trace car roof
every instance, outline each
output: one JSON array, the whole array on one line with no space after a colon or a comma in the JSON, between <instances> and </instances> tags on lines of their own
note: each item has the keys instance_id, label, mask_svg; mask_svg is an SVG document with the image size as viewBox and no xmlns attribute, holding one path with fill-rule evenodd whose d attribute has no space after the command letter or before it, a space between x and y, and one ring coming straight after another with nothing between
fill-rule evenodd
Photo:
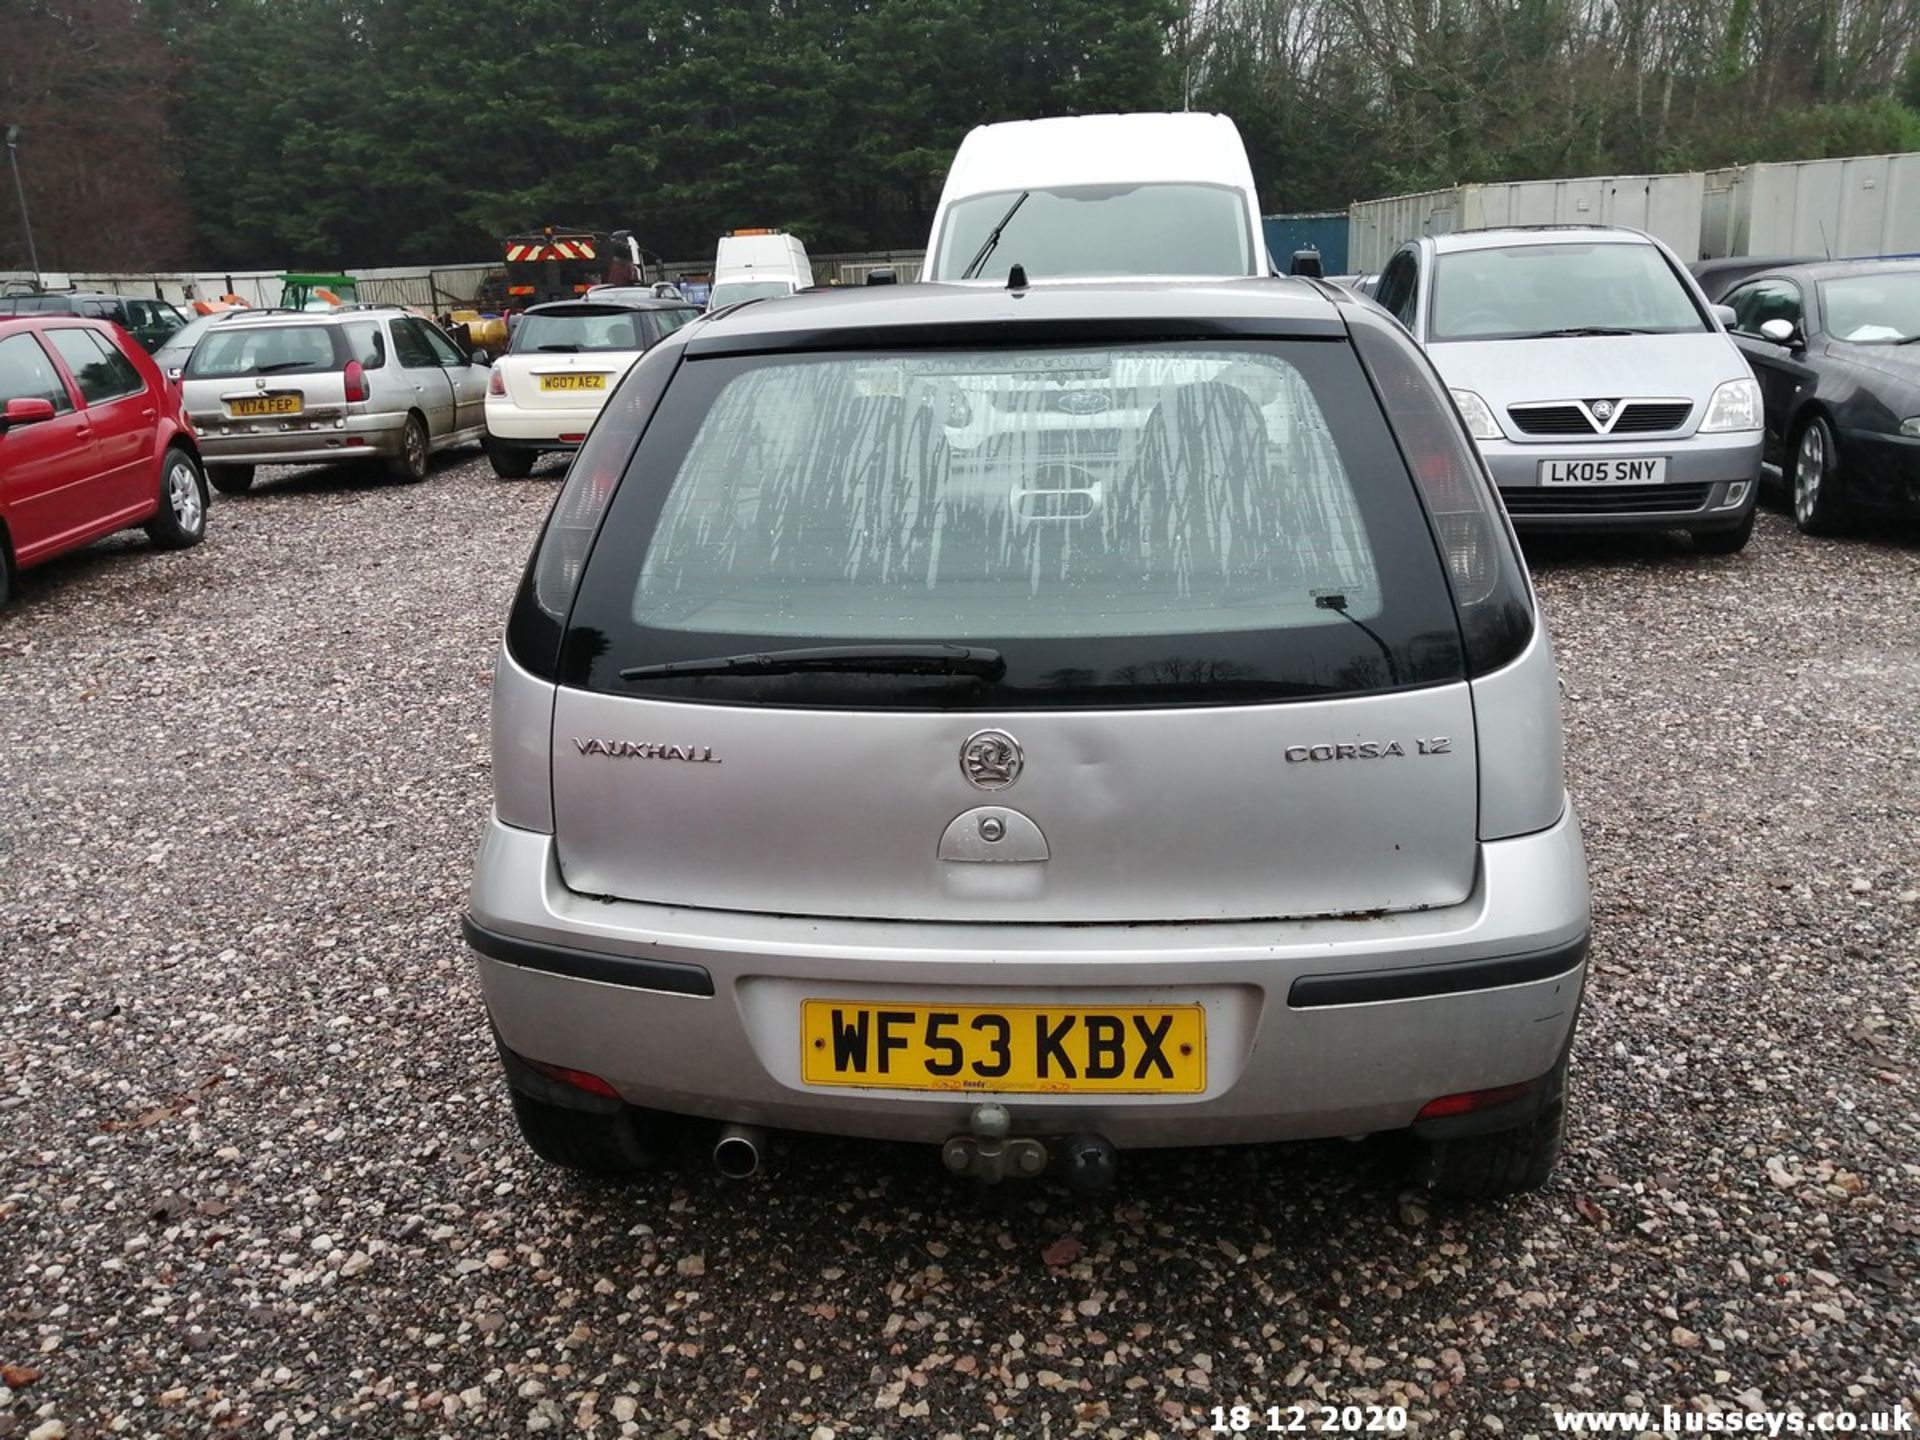
<instances>
[{"instance_id":1,"label":"car roof","mask_svg":"<svg viewBox=\"0 0 1920 1440\"><path fill-rule=\"evenodd\" d=\"M1101 114L1003 122L975 127L962 139L945 182L943 201L986 193L1056 185L1188 182L1251 188L1253 178L1235 122L1222 114L1194 113Z\"/></svg>"},{"instance_id":2,"label":"car roof","mask_svg":"<svg viewBox=\"0 0 1920 1440\"><path fill-rule=\"evenodd\" d=\"M1506 226L1453 232L1430 236L1438 253L1453 253L1472 250L1572 243L1654 244L1652 238L1643 232L1623 227L1584 225L1540 225L1536 226Z\"/></svg>"},{"instance_id":3,"label":"car roof","mask_svg":"<svg viewBox=\"0 0 1920 1440\"><path fill-rule=\"evenodd\" d=\"M1920 273L1920 258L1862 258L1849 260L1827 261L1775 266L1748 277L1745 282L1778 276L1799 280L1822 281L1859 275Z\"/></svg>"},{"instance_id":4,"label":"car roof","mask_svg":"<svg viewBox=\"0 0 1920 1440\"><path fill-rule=\"evenodd\" d=\"M654 296L638 289L628 292L622 287L609 287L609 289L592 291L573 299L549 302L527 307L523 313L530 315L551 312L564 312L572 308L583 306L596 306L639 310L696 308L691 301L681 298Z\"/></svg>"},{"instance_id":5,"label":"car roof","mask_svg":"<svg viewBox=\"0 0 1920 1440\"><path fill-rule=\"evenodd\" d=\"M325 311L315 311L263 308L234 312L234 320L239 323L256 322L269 322L281 324L327 324L353 319L376 318L418 318L400 306L357 305L340 307Z\"/></svg>"},{"instance_id":6,"label":"car roof","mask_svg":"<svg viewBox=\"0 0 1920 1440\"><path fill-rule=\"evenodd\" d=\"M1754 271L1820 263L1820 257L1775 255L1771 256L1726 256L1700 260L1690 263L1687 268L1697 277L1708 277L1724 271L1745 268Z\"/></svg>"},{"instance_id":7,"label":"car roof","mask_svg":"<svg viewBox=\"0 0 1920 1440\"><path fill-rule=\"evenodd\" d=\"M1345 325L1336 306L1353 298L1329 286L1296 277L1251 277L1244 279L1197 281L1123 280L1034 285L1021 292L993 286L926 283L806 291L787 297L745 301L713 312L686 330L688 354L812 348L857 348L932 339L926 332L974 332L984 338L1007 328L1065 343L1123 335L1204 338L1228 334L1345 335Z\"/></svg>"}]
</instances>

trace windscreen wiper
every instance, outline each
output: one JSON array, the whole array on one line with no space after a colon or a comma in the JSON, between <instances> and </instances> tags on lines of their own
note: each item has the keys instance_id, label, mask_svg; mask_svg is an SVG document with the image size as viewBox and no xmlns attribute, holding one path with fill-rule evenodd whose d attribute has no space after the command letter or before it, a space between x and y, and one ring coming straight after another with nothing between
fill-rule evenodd
<instances>
[{"instance_id":1,"label":"windscreen wiper","mask_svg":"<svg viewBox=\"0 0 1920 1440\"><path fill-rule=\"evenodd\" d=\"M1006 671L1004 656L993 648L947 644L901 644L893 645L813 647L675 661L629 668L620 671L620 678L628 681L725 674L781 674L819 672L895 674L953 674L997 681Z\"/></svg>"},{"instance_id":2,"label":"windscreen wiper","mask_svg":"<svg viewBox=\"0 0 1920 1440\"><path fill-rule=\"evenodd\" d=\"M999 242L1003 231L1030 195L1029 191L1023 190L991 231L960 276L960 280L969 280L976 277Z\"/></svg>"},{"instance_id":3,"label":"windscreen wiper","mask_svg":"<svg viewBox=\"0 0 1920 1440\"><path fill-rule=\"evenodd\" d=\"M542 352L555 353L577 353L580 348L578 344L544 344L534 348Z\"/></svg>"},{"instance_id":4,"label":"windscreen wiper","mask_svg":"<svg viewBox=\"0 0 1920 1440\"><path fill-rule=\"evenodd\" d=\"M1625 327L1586 326L1553 329L1527 333L1504 338L1525 339L1600 336L1618 336L1653 333L1647 330Z\"/></svg>"}]
</instances>

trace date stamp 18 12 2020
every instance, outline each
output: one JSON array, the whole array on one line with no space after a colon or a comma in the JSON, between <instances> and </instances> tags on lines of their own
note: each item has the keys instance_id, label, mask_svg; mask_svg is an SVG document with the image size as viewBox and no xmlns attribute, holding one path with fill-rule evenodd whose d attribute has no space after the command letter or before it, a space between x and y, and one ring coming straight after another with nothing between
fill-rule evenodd
<instances>
[{"instance_id":1,"label":"date stamp 18 12 2020","mask_svg":"<svg viewBox=\"0 0 1920 1440\"><path fill-rule=\"evenodd\" d=\"M1408 1429L1408 1411L1402 1406L1349 1405L1345 1406L1309 1405L1272 1406L1263 1408L1243 1406L1212 1407L1210 1432L1221 1435L1240 1434L1293 1434L1320 1433L1401 1435Z\"/></svg>"}]
</instances>

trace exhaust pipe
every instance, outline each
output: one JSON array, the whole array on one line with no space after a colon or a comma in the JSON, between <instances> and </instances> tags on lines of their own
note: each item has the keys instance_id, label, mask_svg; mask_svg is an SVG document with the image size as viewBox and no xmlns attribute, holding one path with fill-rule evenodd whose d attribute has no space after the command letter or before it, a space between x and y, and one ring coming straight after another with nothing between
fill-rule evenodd
<instances>
[{"instance_id":1,"label":"exhaust pipe","mask_svg":"<svg viewBox=\"0 0 1920 1440\"><path fill-rule=\"evenodd\" d=\"M727 1178L737 1180L749 1178L759 1169L766 1138L760 1127L738 1124L729 1124L722 1129L712 1151L713 1163L718 1171Z\"/></svg>"}]
</instances>

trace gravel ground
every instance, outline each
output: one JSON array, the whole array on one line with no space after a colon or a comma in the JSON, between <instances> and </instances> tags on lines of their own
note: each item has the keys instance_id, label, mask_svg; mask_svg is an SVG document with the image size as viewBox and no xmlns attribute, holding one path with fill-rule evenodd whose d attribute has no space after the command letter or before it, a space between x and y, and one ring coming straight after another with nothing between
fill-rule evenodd
<instances>
[{"instance_id":1,"label":"gravel ground","mask_svg":"<svg viewBox=\"0 0 1920 1440\"><path fill-rule=\"evenodd\" d=\"M175 556L117 539L26 577L0 640L0 1436L768 1435L1167 1435L1206 1428L1214 1404L1405 1403L1423 1434L1553 1434L1553 1408L1920 1406L1920 1128L1915 1041L1920 893L1920 544L1912 536L1811 543L1770 514L1744 557L1707 561L1680 540L1555 546L1534 556L1566 676L1571 764L1594 870L1597 968L1577 1049L1571 1149L1548 1192L1481 1209L1424 1203L1402 1189L1389 1141L1128 1156L1117 1192L1091 1203L1044 1186L986 1191L950 1183L930 1150L822 1140L782 1147L761 1179L728 1185L698 1165L621 1190L579 1183L537 1163L516 1139L455 923L487 797L485 687L499 623L553 485L499 482L463 452L413 489L337 470L288 473L213 508L209 543Z\"/></svg>"}]
</instances>

